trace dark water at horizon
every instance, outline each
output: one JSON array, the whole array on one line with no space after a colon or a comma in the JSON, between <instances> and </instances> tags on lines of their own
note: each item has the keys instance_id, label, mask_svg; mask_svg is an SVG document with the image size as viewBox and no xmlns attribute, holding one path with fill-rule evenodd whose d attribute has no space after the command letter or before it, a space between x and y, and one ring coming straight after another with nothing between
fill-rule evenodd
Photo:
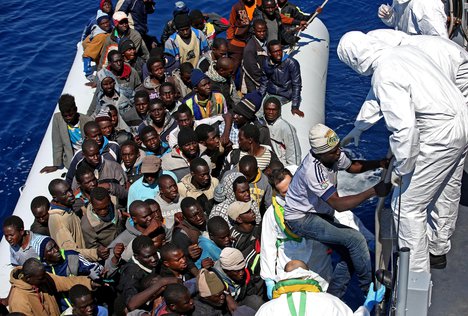
<instances>
[{"instance_id":1,"label":"dark water at horizon","mask_svg":"<svg viewBox=\"0 0 468 316\"><path fill-rule=\"evenodd\" d=\"M0 112L0 196L0 219L12 214L19 196L18 188L24 184L60 95L76 52L76 44L79 40L83 28L88 19L96 13L99 1L95 0L67 1L56 2L41 0L32 1L4 0L0 13L0 64L3 71L3 79L0 88L1 103ZM326 98L326 124L333 128L343 137L352 128L354 120L369 87L369 78L360 77L338 60L336 53L336 47L341 36L346 32L352 30L366 31L384 27L375 14L382 0L365 1L361 0L344 2L331 0L319 16L328 28L330 35L330 54ZM352 147L351 156L369 159L385 156L388 145L386 130L381 124L363 136L361 147L357 149ZM156 1L156 11L150 18L150 33L159 37L166 21L171 18L174 1ZM198 8L205 12L215 12L228 18L231 6L237 0L223 1L205 0L199 1L187 0L186 4L191 8ZM375 200L365 203L355 211L369 228L373 232L373 224ZM305 12L313 12L320 3L301 0L296 0L295 4L299 5ZM47 183L33 184L47 186Z\"/></svg>"}]
</instances>

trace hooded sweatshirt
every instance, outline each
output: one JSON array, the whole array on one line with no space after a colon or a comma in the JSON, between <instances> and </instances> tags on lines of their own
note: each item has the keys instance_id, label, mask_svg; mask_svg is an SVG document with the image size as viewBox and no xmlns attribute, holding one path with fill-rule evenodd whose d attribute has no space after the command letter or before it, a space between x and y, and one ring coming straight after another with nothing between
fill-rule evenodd
<instances>
[{"instance_id":1,"label":"hooded sweatshirt","mask_svg":"<svg viewBox=\"0 0 468 316\"><path fill-rule=\"evenodd\" d=\"M39 289L36 287L29 284L22 280L22 267L17 267L11 271L10 277L11 289L9 297L9 306L10 312L18 312L23 313L28 316L60 316L60 311L55 296L59 294L57 293L69 291L75 284L81 284L91 289L91 279L83 276L73 277L63 277L57 276L47 273L45 284Z\"/></svg>"}]
</instances>

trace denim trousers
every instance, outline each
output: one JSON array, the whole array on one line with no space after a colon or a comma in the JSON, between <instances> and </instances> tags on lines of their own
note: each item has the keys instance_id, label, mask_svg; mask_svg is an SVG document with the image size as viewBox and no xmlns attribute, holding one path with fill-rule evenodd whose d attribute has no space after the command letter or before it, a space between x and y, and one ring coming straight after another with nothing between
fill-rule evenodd
<instances>
[{"instance_id":1,"label":"denim trousers","mask_svg":"<svg viewBox=\"0 0 468 316\"><path fill-rule=\"evenodd\" d=\"M340 255L340 259L335 268L327 292L341 298L345 293L352 274L355 272L358 278L360 287L366 295L372 278L370 255L366 241L362 233L354 229L339 223L332 217L315 213L309 213L302 218L293 220L286 220L286 223L294 233L304 238L311 239L324 243Z\"/></svg>"}]
</instances>

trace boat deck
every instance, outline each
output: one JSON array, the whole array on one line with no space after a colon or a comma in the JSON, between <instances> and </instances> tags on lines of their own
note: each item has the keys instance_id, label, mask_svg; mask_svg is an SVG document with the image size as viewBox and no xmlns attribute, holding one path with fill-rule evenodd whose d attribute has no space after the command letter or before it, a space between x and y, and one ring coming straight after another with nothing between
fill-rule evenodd
<instances>
[{"instance_id":1,"label":"boat deck","mask_svg":"<svg viewBox=\"0 0 468 316\"><path fill-rule=\"evenodd\" d=\"M462 196L461 203L465 206L460 206L456 229L452 238L452 248L447 257L447 267L442 270L432 270L433 291L432 292L432 304L429 309L428 316L453 316L468 315L468 302L466 301L468 296L468 215L468 174L464 173L464 182L462 186Z\"/></svg>"}]
</instances>

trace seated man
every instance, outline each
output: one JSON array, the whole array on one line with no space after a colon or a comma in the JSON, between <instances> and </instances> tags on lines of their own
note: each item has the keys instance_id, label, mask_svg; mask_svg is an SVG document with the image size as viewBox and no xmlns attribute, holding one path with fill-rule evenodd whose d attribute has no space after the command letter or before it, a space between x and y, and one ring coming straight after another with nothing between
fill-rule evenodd
<instances>
[{"instance_id":1,"label":"seated man","mask_svg":"<svg viewBox=\"0 0 468 316\"><path fill-rule=\"evenodd\" d=\"M252 316L255 315L255 311L247 306L238 306L233 297L225 294L225 285L218 275L214 272L206 269L201 269L197 278L197 287L199 290L198 294L193 300L195 308L191 315L194 316L219 315L226 315L228 312L228 306L235 310L229 315L235 316L246 315Z\"/></svg>"},{"instance_id":2,"label":"seated man","mask_svg":"<svg viewBox=\"0 0 468 316\"><path fill-rule=\"evenodd\" d=\"M97 122L91 121L85 124L84 129L85 140L94 140L98 146L98 150L99 154L103 156L103 158L108 160L115 161L119 163L121 159L120 154L120 148L117 142L110 141L103 135ZM85 155L81 147L74 155L72 160L68 169L66 178L67 182L72 183L73 181L74 174L78 165L85 159L84 157Z\"/></svg>"},{"instance_id":3,"label":"seated man","mask_svg":"<svg viewBox=\"0 0 468 316\"><path fill-rule=\"evenodd\" d=\"M75 197L75 201L73 205L73 210L77 216L81 218L86 212L90 199L91 190L98 186L98 181L94 173L94 169L85 164L81 164L77 170L75 174L75 178L78 186L73 192Z\"/></svg>"},{"instance_id":4,"label":"seated man","mask_svg":"<svg viewBox=\"0 0 468 316\"><path fill-rule=\"evenodd\" d=\"M266 47L268 30L266 22L260 18L253 21L253 35L247 43L246 48L245 46L242 62L242 79L246 86L246 92L250 93L259 90L261 79L263 75L263 65L268 58L267 49Z\"/></svg>"},{"instance_id":5,"label":"seated man","mask_svg":"<svg viewBox=\"0 0 468 316\"><path fill-rule=\"evenodd\" d=\"M86 316L107 316L108 312L106 308L102 306L97 305L93 296L93 292L89 290L86 286L78 284L73 286L70 290L68 296L69 296L69 300L72 306L67 309L62 315L65 316L83 316L83 311L91 310L92 314L87 313Z\"/></svg>"},{"instance_id":6,"label":"seated man","mask_svg":"<svg viewBox=\"0 0 468 316\"><path fill-rule=\"evenodd\" d=\"M24 222L20 217L13 215L6 218L3 223L3 233L5 240L10 244L10 263L14 266L21 266L28 258L37 258L40 251L40 244L47 236L40 235L24 229Z\"/></svg>"},{"instance_id":7,"label":"seated man","mask_svg":"<svg viewBox=\"0 0 468 316\"><path fill-rule=\"evenodd\" d=\"M257 161L258 167L262 172L273 160L277 160L276 154L267 146L260 144L260 131L258 127L252 124L246 124L240 128L239 133L239 148L232 151L231 152L226 159L222 174L234 168L235 165L237 165L241 158L247 155L254 156Z\"/></svg>"},{"instance_id":8,"label":"seated man","mask_svg":"<svg viewBox=\"0 0 468 316\"><path fill-rule=\"evenodd\" d=\"M145 279L155 279L158 273L160 263L159 258L159 254L150 237L141 235L135 238L132 243L133 255L129 262L124 265L121 270L121 277L117 288L119 295L116 301L116 311L118 315L124 314L123 311L124 307L129 312L138 309L151 311L153 307L151 303L155 296L161 289L161 287L177 282L175 278L161 278L146 288L144 285Z\"/></svg>"},{"instance_id":9,"label":"seated man","mask_svg":"<svg viewBox=\"0 0 468 316\"><path fill-rule=\"evenodd\" d=\"M210 167L205 159L198 157L190 162L190 173L183 177L178 184L178 189L179 193L182 198L188 197L192 197L198 200L202 205L206 213L210 212L214 204L214 191L219 182L218 180L210 175Z\"/></svg>"},{"instance_id":10,"label":"seated man","mask_svg":"<svg viewBox=\"0 0 468 316\"><path fill-rule=\"evenodd\" d=\"M277 5L276 0L263 0L260 7L260 11L257 18L263 19L266 23L268 31L267 42L269 42L272 40L277 40L281 43L292 45L296 42L294 31L296 31L290 27L288 33L283 25L281 15L278 9ZM305 22L293 20L293 24L305 24Z\"/></svg>"},{"instance_id":11,"label":"seated man","mask_svg":"<svg viewBox=\"0 0 468 316\"><path fill-rule=\"evenodd\" d=\"M179 91L181 100L187 96L192 93L191 74L194 68L194 66L189 62L184 62L186 63L181 63L179 68L175 69L172 73L175 82L176 90Z\"/></svg>"},{"instance_id":12,"label":"seated man","mask_svg":"<svg viewBox=\"0 0 468 316\"><path fill-rule=\"evenodd\" d=\"M261 306L256 315L263 316L287 314L291 313L292 308L296 309L294 302L299 300L303 302L302 308L307 311L320 309L322 315L338 315L342 316L361 315L369 315L375 305L382 301L385 293L385 287L381 285L379 290L375 291L371 283L365 303L354 312L343 302L339 299L328 293L324 293L325 289L322 283L318 278L314 272L309 270L307 266L304 262L297 260L291 260L286 266L280 277L281 279L276 286L273 295L274 299ZM302 289L300 291L294 290L298 288Z\"/></svg>"},{"instance_id":13,"label":"seated man","mask_svg":"<svg viewBox=\"0 0 468 316\"><path fill-rule=\"evenodd\" d=\"M125 220L116 205L117 199L109 194L108 190L98 187L91 190L90 201L86 211L81 220L81 229L82 229L85 242L87 248L96 248L100 245L107 247L125 228Z\"/></svg>"},{"instance_id":14,"label":"seated man","mask_svg":"<svg viewBox=\"0 0 468 316\"><path fill-rule=\"evenodd\" d=\"M191 267L182 249L175 244L170 242L162 246L160 251L162 266L159 274L163 277L174 277L184 282L191 279L198 274L198 269ZM196 271L197 273L193 273Z\"/></svg>"},{"instance_id":15,"label":"seated man","mask_svg":"<svg viewBox=\"0 0 468 316\"><path fill-rule=\"evenodd\" d=\"M56 298L61 293L69 291L75 284L82 284L89 288L99 286L87 277L83 276L62 277L47 273L43 264L36 258L30 258L25 262L23 266L13 269L10 276L11 290L9 298L9 308L10 312L22 313L28 316L59 316L61 313ZM35 296L30 294L35 292ZM38 299L38 294L41 299Z\"/></svg>"},{"instance_id":16,"label":"seated man","mask_svg":"<svg viewBox=\"0 0 468 316\"><path fill-rule=\"evenodd\" d=\"M145 200L149 198L154 199L159 191L158 180L159 177L164 174L169 175L175 179L177 179L175 174L171 171L167 171L161 168L161 159L153 155L144 157L141 167L141 172L143 175L143 177L139 179L132 184L129 189L127 203L127 208L129 208L133 201L140 200Z\"/></svg>"},{"instance_id":17,"label":"seated man","mask_svg":"<svg viewBox=\"0 0 468 316\"><path fill-rule=\"evenodd\" d=\"M73 211L72 207L75 199L69 184L65 181L60 179L53 179L50 183L48 187L49 192L52 197L52 201L50 205L49 216L49 221L48 223L51 236L56 242L61 249L70 250L74 250L80 253L87 259L91 261L96 261L100 258L103 259L107 258L109 252L106 247L100 246L97 248L92 249L86 248L82 230L81 231L80 219Z\"/></svg>"},{"instance_id":18,"label":"seated man","mask_svg":"<svg viewBox=\"0 0 468 316\"><path fill-rule=\"evenodd\" d=\"M210 67L206 73L206 75L210 78L211 82L211 87L213 91L221 92L224 97L226 101L226 105L228 109L232 109L234 105L240 102L240 97L236 89L233 79L233 60L228 57L220 57L215 64Z\"/></svg>"},{"instance_id":19,"label":"seated man","mask_svg":"<svg viewBox=\"0 0 468 316\"><path fill-rule=\"evenodd\" d=\"M236 201L228 207L228 215L232 224L232 228L230 230L230 236L233 241L232 247L241 251L246 259L246 264L252 271L256 275L260 275L260 266L258 262L260 258L260 248L261 226L256 223L256 216L252 208L252 202L244 202Z\"/></svg>"},{"instance_id":20,"label":"seated man","mask_svg":"<svg viewBox=\"0 0 468 316\"><path fill-rule=\"evenodd\" d=\"M205 154L210 158L212 167L211 174L213 178L218 178L223 166L227 151L221 144L220 138L216 128L211 125L205 124L201 124L197 126L195 130L199 144L206 147Z\"/></svg>"},{"instance_id":21,"label":"seated man","mask_svg":"<svg viewBox=\"0 0 468 316\"><path fill-rule=\"evenodd\" d=\"M268 179L258 167L257 161L254 156L246 155L241 158L238 165L238 171L244 175L249 183L250 191L252 197L256 202L259 207L262 215L266 210L271 204L272 192L272 188L268 181Z\"/></svg>"},{"instance_id":22,"label":"seated man","mask_svg":"<svg viewBox=\"0 0 468 316\"><path fill-rule=\"evenodd\" d=\"M53 115L52 130L53 158L53 166L44 167L41 171L41 173L46 173L53 172L60 168L66 167L68 169L75 153L81 149L81 147L85 133L83 129L86 123L92 120L91 118L83 114L78 113L74 97L68 94L64 94L60 98L58 102L60 112Z\"/></svg>"},{"instance_id":23,"label":"seated man","mask_svg":"<svg viewBox=\"0 0 468 316\"><path fill-rule=\"evenodd\" d=\"M152 125L143 127L139 133L139 137L144 147L146 156L154 156L160 159L164 154L172 152L166 142L162 142L159 134Z\"/></svg>"},{"instance_id":24,"label":"seated man","mask_svg":"<svg viewBox=\"0 0 468 316\"><path fill-rule=\"evenodd\" d=\"M299 108L301 101L301 95L302 83L299 64L294 58L290 57L283 59L283 52L281 43L277 40L272 40L267 44L269 57L262 66L264 74L261 78L259 92L263 95L273 96L279 99L282 105L291 101L291 113L303 118L304 114Z\"/></svg>"},{"instance_id":25,"label":"seated man","mask_svg":"<svg viewBox=\"0 0 468 316\"><path fill-rule=\"evenodd\" d=\"M199 202L192 198L186 197L181 201L182 219L175 227L173 232L172 241L175 244L183 250L188 260L188 264L192 267L190 269L196 276L196 268L194 264L201 256L202 250L198 244L199 237L206 231L206 216Z\"/></svg>"},{"instance_id":26,"label":"seated man","mask_svg":"<svg viewBox=\"0 0 468 316\"><path fill-rule=\"evenodd\" d=\"M107 112L109 109L109 105L115 106L119 111L119 115L125 113L129 110L132 105L131 100L125 95L120 92L120 88L118 85L116 88L116 81L113 76L108 75L100 77L100 93L96 96L96 100L92 103L88 109L87 114L94 118L101 112Z\"/></svg>"},{"instance_id":27,"label":"seated man","mask_svg":"<svg viewBox=\"0 0 468 316\"><path fill-rule=\"evenodd\" d=\"M48 222L49 216L48 211L50 208L50 202L46 197L42 196L37 196L32 200L30 208L33 215L35 219L31 226L30 231L34 233L46 236L51 236L48 228Z\"/></svg>"},{"instance_id":28,"label":"seated man","mask_svg":"<svg viewBox=\"0 0 468 316\"><path fill-rule=\"evenodd\" d=\"M111 50L107 56L108 66L98 71L96 77L96 91L93 100L98 100L100 95L102 94L102 85L101 83L105 78L110 77L114 80L116 89L119 93L121 95L125 96L128 100L132 100L136 89L141 85L141 80L139 74L128 64L124 63L122 55L116 50ZM112 37L113 36L109 36L108 39Z\"/></svg>"},{"instance_id":29,"label":"seated man","mask_svg":"<svg viewBox=\"0 0 468 316\"><path fill-rule=\"evenodd\" d=\"M112 276L122 263L121 261L121 257L124 250L130 243L134 239L138 236L143 235L147 236L161 226L161 225L158 221L154 220L154 215L148 204L140 200L137 200L132 203L128 209L130 214L131 220L127 220L125 226L126 230L121 233L117 237L108 247L110 250L110 254L105 263L105 267L109 276Z\"/></svg>"},{"instance_id":30,"label":"seated man","mask_svg":"<svg viewBox=\"0 0 468 316\"><path fill-rule=\"evenodd\" d=\"M295 127L281 117L282 106L278 99L269 96L264 103L263 112L264 110L263 117L266 122L269 130L272 147L278 158L284 165L300 165L301 161L301 150Z\"/></svg>"},{"instance_id":31,"label":"seated man","mask_svg":"<svg viewBox=\"0 0 468 316\"><path fill-rule=\"evenodd\" d=\"M157 131L160 136L160 139L167 149L169 133L176 128L177 124L173 117L167 111L162 100L160 99L155 99L150 101L150 104L148 110L148 115L145 121L142 122L138 128L139 134L145 126L151 126Z\"/></svg>"},{"instance_id":32,"label":"seated man","mask_svg":"<svg viewBox=\"0 0 468 316\"><path fill-rule=\"evenodd\" d=\"M100 129L103 136L107 138L110 141L116 142L120 146L124 142L133 138L133 136L130 132L129 133L130 129L127 125L123 128L118 127L120 126L115 126L112 119L111 113L115 109L116 114L118 121L117 125L118 125L122 122L126 124L119 116L117 109L113 105L109 105L109 111L101 111L95 118L95 122L98 123Z\"/></svg>"},{"instance_id":33,"label":"seated man","mask_svg":"<svg viewBox=\"0 0 468 316\"><path fill-rule=\"evenodd\" d=\"M363 292L367 292L371 279L371 265L369 252L365 238L360 232L339 223L333 216L336 211L340 212L352 209L364 201L374 196L386 197L392 186L381 182L373 187L359 194L341 197L337 194L336 186L337 170L346 170L351 173L359 173L389 165L387 160L363 161L351 161L340 149L339 138L333 130L321 124L317 124L309 131L309 140L312 148L296 172L287 192L284 213L285 221L293 233L304 238L313 239L327 244L341 255L341 261L337 264L327 292L341 298L344 294L350 277L350 271L354 270L359 279L359 284Z\"/></svg>"},{"instance_id":34,"label":"seated man","mask_svg":"<svg viewBox=\"0 0 468 316\"><path fill-rule=\"evenodd\" d=\"M227 49L228 43L226 39L219 37L214 39L210 52L204 55L200 60L197 66L202 72L206 73L211 67L215 65L218 60L222 57L227 57Z\"/></svg>"},{"instance_id":35,"label":"seated man","mask_svg":"<svg viewBox=\"0 0 468 316\"><path fill-rule=\"evenodd\" d=\"M312 15L302 12L301 9L289 1L287 0L277 0L278 8L281 14L287 17L292 18L297 22L293 24L300 24L299 21L308 21Z\"/></svg>"},{"instance_id":36,"label":"seated man","mask_svg":"<svg viewBox=\"0 0 468 316\"><path fill-rule=\"evenodd\" d=\"M143 81L142 86L137 91L144 91L148 92L150 100L159 99L160 97L159 89L161 85L165 82L175 82L173 76L168 75L165 68L166 64L166 59L162 57L153 57L155 56L149 58L146 64L149 74Z\"/></svg>"},{"instance_id":37,"label":"seated man","mask_svg":"<svg viewBox=\"0 0 468 316\"><path fill-rule=\"evenodd\" d=\"M200 10L195 9L190 11L189 16L191 27L197 30L202 31L205 36L207 40L208 47L211 47L216 36L216 31L214 26L211 22L207 22L206 18Z\"/></svg>"},{"instance_id":38,"label":"seated man","mask_svg":"<svg viewBox=\"0 0 468 316\"><path fill-rule=\"evenodd\" d=\"M82 161L77 165L78 167L85 166L93 170L98 179L99 186L103 187L111 191L113 195L117 196L120 200L125 200L128 194L126 188L126 175L118 163L114 161L105 159L102 157L99 151L99 146L95 140L85 140L83 144L83 148L82 152L84 157ZM74 177L72 183L72 188L75 189L78 187L78 183Z\"/></svg>"},{"instance_id":39,"label":"seated man","mask_svg":"<svg viewBox=\"0 0 468 316\"><path fill-rule=\"evenodd\" d=\"M159 93L160 97L163 102L163 105L169 114L173 117L181 103L178 101L179 97L177 96L178 92L173 82L165 82L159 86Z\"/></svg>"},{"instance_id":40,"label":"seated man","mask_svg":"<svg viewBox=\"0 0 468 316\"><path fill-rule=\"evenodd\" d=\"M141 165L143 160L146 155L144 151L139 148L137 144L133 141L125 141L121 146L121 151L122 163L121 165L127 177L127 182L126 187L128 188L132 184L143 176L141 172Z\"/></svg>"},{"instance_id":41,"label":"seated man","mask_svg":"<svg viewBox=\"0 0 468 316\"><path fill-rule=\"evenodd\" d=\"M201 256L195 263L198 269L202 268L211 268L214 264L215 261L219 260L222 249L232 246L232 239L230 235L230 231L228 223L220 216L216 216L209 219L207 225L208 237L201 235L198 240L199 246L202 250Z\"/></svg>"},{"instance_id":42,"label":"seated man","mask_svg":"<svg viewBox=\"0 0 468 316\"><path fill-rule=\"evenodd\" d=\"M149 103L149 95L147 91L143 90L136 91L133 101L134 105L126 112L122 114L122 118L129 127L131 132L134 137L138 135L138 126L146 119L148 111Z\"/></svg>"},{"instance_id":43,"label":"seated man","mask_svg":"<svg viewBox=\"0 0 468 316\"><path fill-rule=\"evenodd\" d=\"M155 199L160 207L163 219L163 223L169 231L170 235L169 237L172 237L172 231L175 221L174 215L181 212L181 208L180 204L182 199L181 199L178 191L178 187L176 182L171 176L167 175L161 175L158 180L160 191L157 195Z\"/></svg>"},{"instance_id":44,"label":"seated man","mask_svg":"<svg viewBox=\"0 0 468 316\"><path fill-rule=\"evenodd\" d=\"M171 284L167 286L163 294L164 302L158 308L155 312L155 316L166 315L164 314L177 315L192 315L194 308L194 303L190 292L188 288L181 284Z\"/></svg>"},{"instance_id":45,"label":"seated man","mask_svg":"<svg viewBox=\"0 0 468 316\"><path fill-rule=\"evenodd\" d=\"M91 16L89 20L87 22L81 36L81 41L84 41L90 34L93 27L97 23L96 18L97 18L97 14L92 16ZM107 14L110 18L114 10L113 9L112 1L110 0L104 0L99 3L98 14L100 10L103 14Z\"/></svg>"},{"instance_id":46,"label":"seated man","mask_svg":"<svg viewBox=\"0 0 468 316\"><path fill-rule=\"evenodd\" d=\"M182 14L175 16L174 23L177 30L177 33L171 35L165 43L165 52L175 57L179 63L190 62L195 67L202 55L206 53L209 49L207 40L202 31L192 28L190 22L190 17L186 14Z\"/></svg>"},{"instance_id":47,"label":"seated man","mask_svg":"<svg viewBox=\"0 0 468 316\"><path fill-rule=\"evenodd\" d=\"M172 171L177 176L178 182L185 176L190 173L190 164L195 158L200 157L209 163L210 163L209 157L202 152L197 140L196 134L191 127L183 127L178 134L178 148L176 148L162 157L162 168L165 170Z\"/></svg>"},{"instance_id":48,"label":"seated man","mask_svg":"<svg viewBox=\"0 0 468 316\"><path fill-rule=\"evenodd\" d=\"M120 41L118 46L118 50L120 54L121 54L123 58L125 63L129 64L132 68L136 70L141 79L142 79L142 75L143 65L145 64L145 60L140 56L137 55L136 48L134 42L130 39L125 39L121 41Z\"/></svg>"},{"instance_id":49,"label":"seated man","mask_svg":"<svg viewBox=\"0 0 468 316\"><path fill-rule=\"evenodd\" d=\"M73 250L66 250L60 249L54 240L48 237L41 244L40 253L38 257L40 261L45 265L46 272L56 275L65 277L74 276L85 276L97 282L102 279L103 267L98 263L90 262L77 252ZM59 302L60 308L63 311L70 307L69 301L67 296L63 295L57 298ZM100 290L104 290L107 288L103 288Z\"/></svg>"},{"instance_id":50,"label":"seated man","mask_svg":"<svg viewBox=\"0 0 468 316\"><path fill-rule=\"evenodd\" d=\"M191 76L191 81L195 93L188 96L183 101L191 110L195 120L199 120L210 117L227 113L227 109L226 101L222 93L212 91L209 77L200 70L198 69L193 69Z\"/></svg>"},{"instance_id":51,"label":"seated man","mask_svg":"<svg viewBox=\"0 0 468 316\"><path fill-rule=\"evenodd\" d=\"M245 259L241 251L234 248L226 247L221 251L220 258L214 265L215 272L220 276L223 281L227 286L227 291L235 300L240 305L246 305L254 310L258 310L264 302L262 298L264 289L264 284L260 277L253 275L250 269L246 265Z\"/></svg>"}]
</instances>

